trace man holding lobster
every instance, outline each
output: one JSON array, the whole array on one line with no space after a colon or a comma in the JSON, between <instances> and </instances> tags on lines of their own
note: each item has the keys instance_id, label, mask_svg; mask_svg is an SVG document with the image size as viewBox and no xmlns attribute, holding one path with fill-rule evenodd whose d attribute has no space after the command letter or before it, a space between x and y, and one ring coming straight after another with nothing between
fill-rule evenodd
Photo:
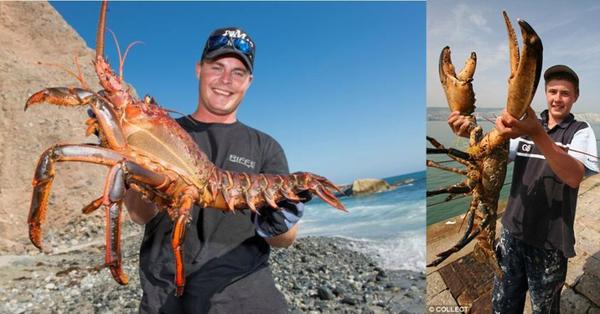
<instances>
[{"instance_id":1,"label":"man holding lobster","mask_svg":"<svg viewBox=\"0 0 600 314\"><path fill-rule=\"evenodd\" d=\"M505 112L496 120L496 130L511 138L509 158L515 162L509 199L502 221L503 229L496 250L497 258L504 273L503 279L495 277L493 295L493 308L495 313L523 313L526 293L529 289L533 313L558 313L560 309L560 294L566 278L567 258L575 256L574 244L575 240L573 228L578 188L585 174L598 173L597 161L589 157L597 155L595 134L587 122L577 121L571 113L572 106L579 97L579 78L571 68L563 65L556 65L547 69L544 74L547 109L541 113L541 120L537 119L534 112L530 107L522 121ZM457 112L452 112L447 122L456 134L466 137L469 121Z\"/></svg>"},{"instance_id":2,"label":"man holding lobster","mask_svg":"<svg viewBox=\"0 0 600 314\"><path fill-rule=\"evenodd\" d=\"M182 297L175 297L173 279L175 273L171 243L172 223L166 213L159 213L151 203L145 202L137 192L128 192L126 199L127 208L134 221L145 225L145 234L140 250L140 276L142 288L144 292L140 306L140 313L286 313L287 306L282 294L276 288L268 263L270 247L288 247L294 240L298 229L297 222L303 214L303 203L279 202L280 209L276 211L271 209L262 211L260 215L251 214L249 210L226 213L215 209L195 207L184 245L184 257L186 284ZM179 124L189 133L214 164L222 169L242 172L288 174L287 160L281 146L268 135L245 125L237 120L237 111L252 81L255 50L255 44L248 34L238 28L230 27L215 30L207 40L200 62L196 66L196 73L199 80L199 98L196 111L191 115L178 119ZM309 193L302 193L302 199L310 199Z\"/></svg>"}]
</instances>

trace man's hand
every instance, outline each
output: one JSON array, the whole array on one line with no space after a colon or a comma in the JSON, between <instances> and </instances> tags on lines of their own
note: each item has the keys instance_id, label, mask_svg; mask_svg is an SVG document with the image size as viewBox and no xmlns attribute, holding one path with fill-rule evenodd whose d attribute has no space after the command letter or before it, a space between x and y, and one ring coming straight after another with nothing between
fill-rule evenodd
<instances>
[{"instance_id":1,"label":"man's hand","mask_svg":"<svg viewBox=\"0 0 600 314\"><path fill-rule=\"evenodd\" d=\"M158 209L154 204L144 200L142 197L141 193L131 189L127 189L124 200L125 206L127 208L129 215L134 222L141 225L145 225L147 223L158 214Z\"/></svg>"},{"instance_id":2,"label":"man's hand","mask_svg":"<svg viewBox=\"0 0 600 314\"><path fill-rule=\"evenodd\" d=\"M553 171L564 183L573 188L577 188L583 178L584 172L584 165L573 157L560 147L550 138L537 118L534 111L529 107L523 120L519 120L513 117L505 111L496 121L496 129L503 135L513 138L525 135L530 137L544 156L548 164Z\"/></svg>"},{"instance_id":3,"label":"man's hand","mask_svg":"<svg viewBox=\"0 0 600 314\"><path fill-rule=\"evenodd\" d=\"M255 226L257 233L267 241L271 246L280 247L287 247L291 245L296 237L297 229L297 223L302 216L304 211L304 203L294 203L287 201L278 203L280 207L278 210L270 208L267 208L259 214L253 214L252 220Z\"/></svg>"},{"instance_id":4,"label":"man's hand","mask_svg":"<svg viewBox=\"0 0 600 314\"><path fill-rule=\"evenodd\" d=\"M459 111L453 111L449 116L447 122L449 126L455 134L459 136L468 138L470 136L469 131L469 127L471 123L468 116L461 115Z\"/></svg>"},{"instance_id":5,"label":"man's hand","mask_svg":"<svg viewBox=\"0 0 600 314\"><path fill-rule=\"evenodd\" d=\"M538 137L545 132L536 115L535 111L529 106L525 116L522 120L520 120L512 116L505 110L501 113L503 114L496 119L496 128L502 136L512 138L517 138L526 135L532 138Z\"/></svg>"}]
</instances>

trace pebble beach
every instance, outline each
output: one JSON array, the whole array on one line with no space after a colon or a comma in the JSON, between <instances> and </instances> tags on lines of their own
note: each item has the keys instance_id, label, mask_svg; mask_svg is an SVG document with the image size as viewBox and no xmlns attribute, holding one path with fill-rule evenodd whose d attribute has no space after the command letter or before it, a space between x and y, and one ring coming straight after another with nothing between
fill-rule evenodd
<instances>
[{"instance_id":1,"label":"pebble beach","mask_svg":"<svg viewBox=\"0 0 600 314\"><path fill-rule=\"evenodd\" d=\"M123 245L123 269L129 276L129 284L125 286L117 284L103 265L104 244L102 224L90 224L90 220L103 219L99 214L76 220L60 231L50 232L45 237L46 253L39 252L30 244L23 244L22 248L0 253L0 313L137 313L142 293L139 285L137 252L142 235L142 228L130 222L125 222ZM352 250L353 242L341 238L327 237L304 237L298 239L291 248L283 249L273 249L270 262L277 286L283 293L288 303L291 313L423 313L425 304L425 274L408 270L387 270L382 268L370 257Z\"/></svg>"}]
</instances>

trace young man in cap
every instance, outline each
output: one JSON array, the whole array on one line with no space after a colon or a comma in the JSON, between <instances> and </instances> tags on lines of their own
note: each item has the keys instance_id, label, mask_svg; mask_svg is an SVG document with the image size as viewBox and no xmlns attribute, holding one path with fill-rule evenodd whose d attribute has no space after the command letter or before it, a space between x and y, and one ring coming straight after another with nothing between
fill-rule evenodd
<instances>
[{"instance_id":1,"label":"young man in cap","mask_svg":"<svg viewBox=\"0 0 600 314\"><path fill-rule=\"evenodd\" d=\"M134 221L145 224L145 234L140 250L140 281L144 293L140 306L141 313L282 313L288 310L283 296L276 288L268 263L270 246L283 247L290 246L296 237L298 219L302 216L303 203L280 202L280 211L269 209L259 215L253 215L247 210L228 213L208 208L194 208L191 223L187 229L183 250L186 279L183 296L176 298L174 282L175 266L171 245L172 223L166 213L158 213L153 205L146 202L136 192L127 192L126 205ZM245 125L237 120L237 110L252 81L255 45L249 35L239 28L231 27L216 30L208 37L200 62L195 66L199 84L199 98L196 111L189 116L177 120L182 127L190 133L201 149L221 169L241 172L287 174L288 168L286 157L280 145L268 135Z\"/></svg>"},{"instance_id":2,"label":"young man in cap","mask_svg":"<svg viewBox=\"0 0 600 314\"><path fill-rule=\"evenodd\" d=\"M521 120L511 116L505 110L496 122L496 128L504 135L511 137L509 158L515 162L509 199L502 221L503 227L496 251L498 260L504 272L503 279L495 278L492 298L494 313L523 313L526 293L529 289L533 313L558 313L560 309L560 295L566 276L568 258L575 256L574 246L575 240L573 227L575 215L578 187L585 174L598 173L598 168L592 156L597 156L595 136L590 126L585 122L575 120L571 110L579 95L579 78L572 69L564 65L556 65L547 69L544 74L547 109L542 112L539 121L531 107ZM448 117L448 123L456 134L465 136L468 121L456 111Z\"/></svg>"}]
</instances>

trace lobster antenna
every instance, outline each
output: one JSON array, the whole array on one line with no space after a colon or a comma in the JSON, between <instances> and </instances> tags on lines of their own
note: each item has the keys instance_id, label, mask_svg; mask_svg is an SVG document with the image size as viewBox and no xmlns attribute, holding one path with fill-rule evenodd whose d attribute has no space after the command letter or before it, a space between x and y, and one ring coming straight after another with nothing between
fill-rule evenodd
<instances>
[{"instance_id":1,"label":"lobster antenna","mask_svg":"<svg viewBox=\"0 0 600 314\"><path fill-rule=\"evenodd\" d=\"M103 57L104 51L104 37L105 33L104 31L105 27L106 13L108 4L107 0L103 0L102 3L100 11L99 22L97 31L96 42L96 57L97 59L101 57Z\"/></svg>"},{"instance_id":2,"label":"lobster antenna","mask_svg":"<svg viewBox=\"0 0 600 314\"><path fill-rule=\"evenodd\" d=\"M107 28L107 29L110 33L116 46L118 56L119 60L119 67L120 71L119 76L122 81L122 57L119 43L118 42L116 35L110 28Z\"/></svg>"},{"instance_id":3,"label":"lobster antenna","mask_svg":"<svg viewBox=\"0 0 600 314\"><path fill-rule=\"evenodd\" d=\"M187 120L191 122L195 125L199 124L194 120L195 119L190 118L190 116L177 111L170 109L160 107L164 110L171 113L176 113L181 115L187 119Z\"/></svg>"},{"instance_id":4,"label":"lobster antenna","mask_svg":"<svg viewBox=\"0 0 600 314\"><path fill-rule=\"evenodd\" d=\"M88 84L84 80L82 75L81 72L79 74L75 73L64 66L59 64L51 63L45 63L40 61L36 62L40 65L45 66L52 67L56 67L66 72L70 75L74 77L82 86L82 87L86 89L90 89Z\"/></svg>"},{"instance_id":5,"label":"lobster antenna","mask_svg":"<svg viewBox=\"0 0 600 314\"><path fill-rule=\"evenodd\" d=\"M126 49L124 54L121 60L121 56L120 58L120 67L119 67L121 79L123 79L123 68L127 55L131 48L137 44L143 44L143 42L141 41L135 41L131 43L130 43Z\"/></svg>"},{"instance_id":6,"label":"lobster antenna","mask_svg":"<svg viewBox=\"0 0 600 314\"><path fill-rule=\"evenodd\" d=\"M139 41L135 41L129 44L126 49L124 54L121 54L121 51L116 34L109 28L106 29L111 33L111 35L115 43L117 50L119 61L119 77L122 81L123 79L123 71L125 60L127 56L129 51L134 45L138 44L142 44L144 42Z\"/></svg>"},{"instance_id":7,"label":"lobster antenna","mask_svg":"<svg viewBox=\"0 0 600 314\"><path fill-rule=\"evenodd\" d=\"M83 73L80 67L80 65L78 59L79 59L77 55L75 55L74 58L74 62L76 66L78 74L77 78L80 82L83 88L88 89L89 91L90 87L88 83L85 81Z\"/></svg>"}]
</instances>

